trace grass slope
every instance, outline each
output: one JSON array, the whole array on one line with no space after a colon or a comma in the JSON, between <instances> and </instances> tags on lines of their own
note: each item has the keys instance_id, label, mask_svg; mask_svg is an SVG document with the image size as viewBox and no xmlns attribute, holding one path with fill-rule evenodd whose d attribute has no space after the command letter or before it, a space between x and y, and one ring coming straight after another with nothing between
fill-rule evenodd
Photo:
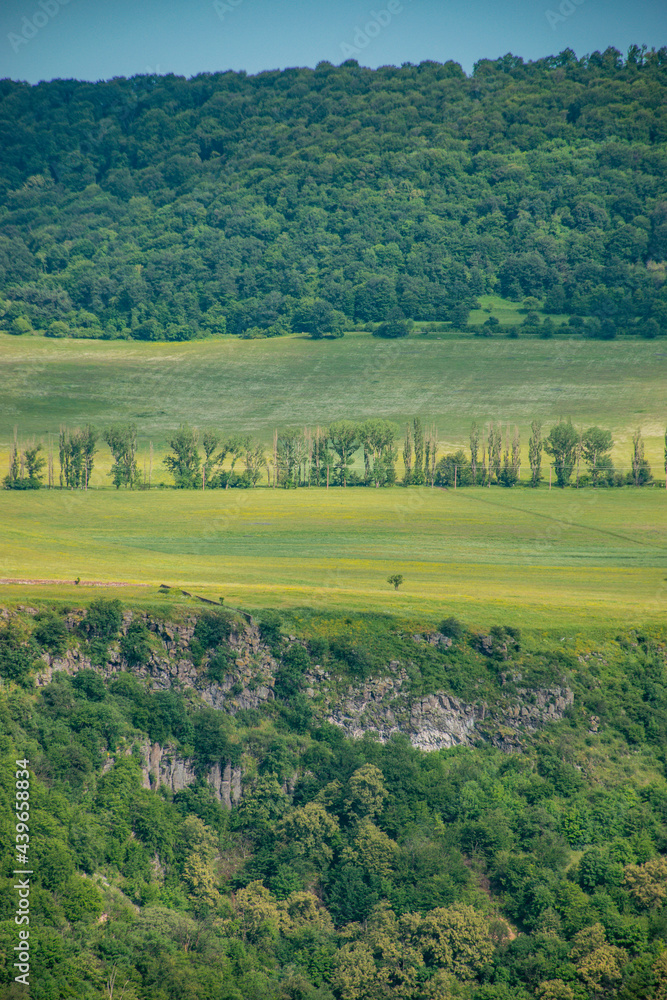
<instances>
[{"instance_id":1,"label":"grass slope","mask_svg":"<svg viewBox=\"0 0 667 1000\"><path fill-rule=\"evenodd\" d=\"M130 586L126 596L155 601L155 588L162 582L242 606L331 607L390 612L436 619L446 610L473 624L509 623L539 629L569 628L587 631L661 621L667 596L667 500L662 490L569 491L478 489L452 491L396 488L389 490L250 491L113 493L97 492L0 493L4 540L0 576L5 579L125 581ZM72 598L81 587L34 588L3 586L7 600L54 594ZM406 577L398 593L385 581L395 571Z\"/></svg>"}]
</instances>

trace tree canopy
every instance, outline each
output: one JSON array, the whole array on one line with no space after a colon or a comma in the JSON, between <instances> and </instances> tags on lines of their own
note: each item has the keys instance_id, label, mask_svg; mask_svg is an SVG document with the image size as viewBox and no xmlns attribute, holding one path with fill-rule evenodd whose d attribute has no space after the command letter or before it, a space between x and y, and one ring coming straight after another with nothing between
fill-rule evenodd
<instances>
[{"instance_id":1,"label":"tree canopy","mask_svg":"<svg viewBox=\"0 0 667 1000\"><path fill-rule=\"evenodd\" d=\"M534 297L546 312L593 318L590 333L609 338L619 331L654 336L667 329L667 300L662 266L667 254L667 49L646 52L633 45L625 58L615 48L578 58L571 50L529 63L513 55L478 62L469 78L455 62L364 69L351 59L342 65L259 73L212 73L192 78L145 76L94 83L58 80L33 86L8 80L0 82L0 325L17 336L40 328L50 335L180 340L227 333L266 337L296 330L313 336L340 335L347 324L382 324L381 335L401 336L406 319L464 324L477 295L496 290L511 298Z\"/></svg>"}]
</instances>

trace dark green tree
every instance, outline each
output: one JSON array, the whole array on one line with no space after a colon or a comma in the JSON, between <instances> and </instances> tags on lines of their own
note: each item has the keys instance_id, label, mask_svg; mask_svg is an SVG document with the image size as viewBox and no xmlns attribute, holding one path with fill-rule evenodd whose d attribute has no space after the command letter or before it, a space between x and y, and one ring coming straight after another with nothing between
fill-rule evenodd
<instances>
[{"instance_id":1,"label":"dark green tree","mask_svg":"<svg viewBox=\"0 0 667 1000\"><path fill-rule=\"evenodd\" d=\"M386 320L379 325L373 332L373 336L388 338L397 338L406 337L409 333L409 325L402 310L398 306L390 310Z\"/></svg>"},{"instance_id":2,"label":"dark green tree","mask_svg":"<svg viewBox=\"0 0 667 1000\"><path fill-rule=\"evenodd\" d=\"M139 483L139 474L136 461L136 445L137 427L133 424L128 425L115 425L105 431L103 436L112 453L114 460L110 473L114 485L117 489L121 486L132 488Z\"/></svg>"},{"instance_id":3,"label":"dark green tree","mask_svg":"<svg viewBox=\"0 0 667 1000\"><path fill-rule=\"evenodd\" d=\"M635 486L645 485L652 479L650 466L644 456L644 444L641 430L637 429L633 436L632 471L632 475Z\"/></svg>"},{"instance_id":4,"label":"dark green tree","mask_svg":"<svg viewBox=\"0 0 667 1000\"><path fill-rule=\"evenodd\" d=\"M534 420L531 424L531 435L529 441L529 461L531 472L531 487L537 487L542 479L541 466L542 450L543 446L542 437L542 426L540 421Z\"/></svg>"},{"instance_id":5,"label":"dark green tree","mask_svg":"<svg viewBox=\"0 0 667 1000\"><path fill-rule=\"evenodd\" d=\"M348 420L339 420L330 425L328 429L328 438L336 457L334 468L336 483L346 488L354 453L359 446L359 431L356 424Z\"/></svg>"},{"instance_id":6,"label":"dark green tree","mask_svg":"<svg viewBox=\"0 0 667 1000\"><path fill-rule=\"evenodd\" d=\"M557 425L553 426L544 442L545 451L552 456L557 485L563 489L569 482L575 467L578 442L578 435L570 420L561 420Z\"/></svg>"},{"instance_id":7,"label":"dark green tree","mask_svg":"<svg viewBox=\"0 0 667 1000\"><path fill-rule=\"evenodd\" d=\"M479 442L480 438L478 425L474 422L471 427L470 436L471 468L472 481L475 485L477 481L477 467L479 448Z\"/></svg>"},{"instance_id":8,"label":"dark green tree","mask_svg":"<svg viewBox=\"0 0 667 1000\"><path fill-rule=\"evenodd\" d=\"M174 479L175 487L181 489L191 489L196 488L200 485L201 477L201 457L197 447L198 441L197 431L183 424L172 436L168 443L173 454L165 456L164 462Z\"/></svg>"},{"instance_id":9,"label":"dark green tree","mask_svg":"<svg viewBox=\"0 0 667 1000\"><path fill-rule=\"evenodd\" d=\"M424 435L421 420L416 416L413 421L414 462L412 473L412 482L416 485L423 485L424 481Z\"/></svg>"},{"instance_id":10,"label":"dark green tree","mask_svg":"<svg viewBox=\"0 0 667 1000\"><path fill-rule=\"evenodd\" d=\"M611 432L597 427L592 427L585 431L581 439L581 452L590 474L593 485L597 485L602 474L607 474L612 469L610 455L613 444Z\"/></svg>"}]
</instances>

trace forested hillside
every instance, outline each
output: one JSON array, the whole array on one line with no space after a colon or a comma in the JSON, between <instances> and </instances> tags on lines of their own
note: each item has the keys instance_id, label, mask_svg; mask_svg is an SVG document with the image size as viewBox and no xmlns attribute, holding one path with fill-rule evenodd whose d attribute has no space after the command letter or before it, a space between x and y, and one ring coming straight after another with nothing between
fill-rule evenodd
<instances>
[{"instance_id":1,"label":"forested hillside","mask_svg":"<svg viewBox=\"0 0 667 1000\"><path fill-rule=\"evenodd\" d=\"M52 336L121 337L180 340L226 332L255 337L302 330L316 336L341 333L353 324L387 322L387 334L404 333L403 319L447 321L462 329L477 295L493 292L515 300L533 299L530 309L587 320L589 336L654 335L667 331L667 150L667 50L645 53L633 45L626 58L614 49L578 59L572 51L528 64L513 56L478 63L469 78L455 62L364 70L354 62L248 75L229 72L185 78L148 76L97 83L55 81L32 86L7 80L0 84L0 309L3 329L19 334L42 329Z\"/></svg>"},{"instance_id":2,"label":"forested hillside","mask_svg":"<svg viewBox=\"0 0 667 1000\"><path fill-rule=\"evenodd\" d=\"M510 625L483 631L448 617L436 624L369 614L242 612L194 605L167 594L150 607L131 611L106 598L73 607L59 601L3 610L0 631L0 808L5 876L0 894L0 996L17 996L11 957L17 938L12 870L17 810L30 798L29 836L17 835L17 855L31 871L31 997L141 1000L527 1000L662 1000L666 991L667 701L664 635L633 630L592 640L579 635L524 635ZM361 723L364 739L347 739L345 733Z\"/></svg>"}]
</instances>

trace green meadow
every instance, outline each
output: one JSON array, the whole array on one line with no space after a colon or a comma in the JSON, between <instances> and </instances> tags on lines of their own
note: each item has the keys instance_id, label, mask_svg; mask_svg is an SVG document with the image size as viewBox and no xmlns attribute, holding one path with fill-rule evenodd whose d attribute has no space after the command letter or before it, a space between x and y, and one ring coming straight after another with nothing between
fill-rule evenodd
<instances>
[{"instance_id":1,"label":"green meadow","mask_svg":"<svg viewBox=\"0 0 667 1000\"><path fill-rule=\"evenodd\" d=\"M162 489L126 493L109 487L110 453L101 443L89 491L0 492L0 576L5 580L58 580L58 586L2 584L6 600L54 596L80 600L90 581L122 584L112 591L134 601L154 602L161 583L243 607L313 607L390 612L436 621L445 609L472 624L512 623L534 628L592 630L662 621L667 593L667 493L659 488L599 490L461 489L449 492L430 488L273 490L185 492ZM392 343L361 333L316 343L300 336L247 342L233 338L185 343L102 342L0 337L0 462L5 462L14 425L23 438L56 435L60 424L105 426L134 420L140 430L140 468L151 440L154 446L153 485L169 481L161 461L169 432L183 422L226 432L247 431L268 442L274 429L380 416L402 423L416 415L437 427L442 450L466 445L472 420L518 423L525 455L531 419L541 419L546 429L562 415L583 427L596 424L613 430L616 466L628 468L631 432L641 426L656 478L663 462L667 352L661 342L477 339L417 335ZM386 581L393 572L406 578L397 592Z\"/></svg>"},{"instance_id":2,"label":"green meadow","mask_svg":"<svg viewBox=\"0 0 667 1000\"><path fill-rule=\"evenodd\" d=\"M399 427L414 416L436 426L443 449L467 445L471 423L492 420L519 425L525 454L531 421L537 417L547 428L563 415L583 427L597 424L612 430L616 443L613 455L616 466L628 468L632 432L640 426L646 440L646 454L656 473L661 466L666 419L667 349L662 341L595 341L567 338L519 340L414 335L402 341L387 341L359 332L338 340L315 342L299 336L250 341L229 338L183 343L54 340L0 335L0 463L4 463L14 425L23 437L55 435L61 422L73 426L90 423L101 429L117 420L138 424L142 462L151 440L156 451L155 478L167 481L159 462L168 434L184 421L199 428L214 427L226 433L243 431L269 441L275 428L324 425L338 418L362 419L377 416L395 420ZM108 484L109 451L101 445L93 484Z\"/></svg>"},{"instance_id":3,"label":"green meadow","mask_svg":"<svg viewBox=\"0 0 667 1000\"><path fill-rule=\"evenodd\" d=\"M623 490L438 489L398 487L384 490L356 489L176 491L114 492L91 489L87 492L48 491L0 494L3 542L0 569L5 599L22 602L56 595L69 601L100 595L90 582L124 584L107 593L154 605L161 583L234 606L337 609L394 613L419 620L437 621L444 613L456 615L471 625L514 624L533 629L591 631L663 622L667 595L667 497L663 489ZM9 580L63 581L57 586L8 584ZM393 572L405 576L397 592L386 581Z\"/></svg>"}]
</instances>

